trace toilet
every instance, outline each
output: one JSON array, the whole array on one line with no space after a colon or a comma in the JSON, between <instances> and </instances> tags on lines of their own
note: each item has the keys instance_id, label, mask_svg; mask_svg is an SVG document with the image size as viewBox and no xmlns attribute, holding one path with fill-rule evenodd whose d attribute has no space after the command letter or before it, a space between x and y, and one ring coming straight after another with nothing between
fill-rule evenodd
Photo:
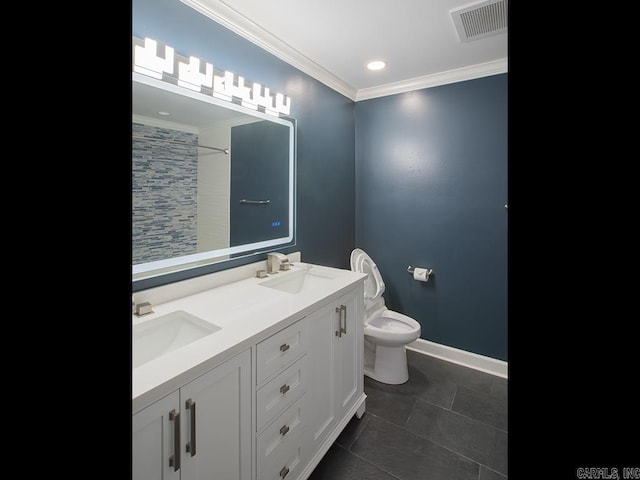
<instances>
[{"instance_id":1,"label":"toilet","mask_svg":"<svg viewBox=\"0 0 640 480\"><path fill-rule=\"evenodd\" d=\"M377 381L387 384L401 384L409 380L405 345L414 341L420 337L421 327L419 323L412 318L386 308L383 296L385 285L374 261L362 250L357 248L352 251L350 259L352 271L367 274L364 285L364 374Z\"/></svg>"}]
</instances>

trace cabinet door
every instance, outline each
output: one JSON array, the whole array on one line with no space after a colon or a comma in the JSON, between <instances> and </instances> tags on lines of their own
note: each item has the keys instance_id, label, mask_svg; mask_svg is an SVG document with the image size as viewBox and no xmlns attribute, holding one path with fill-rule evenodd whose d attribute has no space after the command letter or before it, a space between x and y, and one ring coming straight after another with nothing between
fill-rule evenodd
<instances>
[{"instance_id":1,"label":"cabinet door","mask_svg":"<svg viewBox=\"0 0 640 480\"><path fill-rule=\"evenodd\" d=\"M363 289L359 288L339 298L336 302L320 309L307 317L309 335L313 340L309 346L309 358L310 380L308 390L309 394L310 438L311 449L314 451L334 429L337 424L360 397L363 390L362 357L363 348L362 303Z\"/></svg>"},{"instance_id":2,"label":"cabinet door","mask_svg":"<svg viewBox=\"0 0 640 480\"><path fill-rule=\"evenodd\" d=\"M338 417L342 417L344 413L351 408L359 397L359 393L363 387L362 366L362 344L363 340L362 323L363 319L359 304L356 300L355 294L347 294L339 299L336 313L338 323L342 322L346 327L340 336L336 336L336 363L340 366L338 379L337 400Z\"/></svg>"},{"instance_id":3,"label":"cabinet door","mask_svg":"<svg viewBox=\"0 0 640 480\"><path fill-rule=\"evenodd\" d=\"M250 351L245 351L186 385L180 389L180 400L184 415L182 422L183 451L182 470L182 480L251 480L251 434L251 394Z\"/></svg>"},{"instance_id":4,"label":"cabinet door","mask_svg":"<svg viewBox=\"0 0 640 480\"><path fill-rule=\"evenodd\" d=\"M179 393L176 391L142 410L133 416L132 469L132 480L180 480L179 460L176 465L176 449L181 449L180 440L176 446L176 433L179 433L179 426L180 416L173 417L180 412Z\"/></svg>"},{"instance_id":5,"label":"cabinet door","mask_svg":"<svg viewBox=\"0 0 640 480\"><path fill-rule=\"evenodd\" d=\"M309 439L311 451L315 451L333 428L337 421L335 396L337 368L335 362L337 319L335 312L335 305L331 304L312 313L306 318L310 339L308 359L310 381L308 387L309 419Z\"/></svg>"}]
</instances>

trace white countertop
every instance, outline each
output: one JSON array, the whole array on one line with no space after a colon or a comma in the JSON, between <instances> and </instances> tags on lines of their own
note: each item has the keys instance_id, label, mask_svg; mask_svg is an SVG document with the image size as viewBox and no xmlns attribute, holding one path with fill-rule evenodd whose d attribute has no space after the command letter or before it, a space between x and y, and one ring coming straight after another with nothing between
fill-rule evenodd
<instances>
[{"instance_id":1,"label":"white countertop","mask_svg":"<svg viewBox=\"0 0 640 480\"><path fill-rule=\"evenodd\" d=\"M303 317L315 308L336 298L364 279L367 275L346 270L299 262L295 262L289 271L276 273L266 278L258 278L254 276L153 306L153 313L139 317L132 313L132 326L178 310L182 310L221 327L219 331L133 369L132 374L132 389L133 413L156 401L222 362ZM335 278L323 285L294 294L262 286L258 284L276 277L280 278L303 268L311 268L313 272L324 273Z\"/></svg>"}]
</instances>

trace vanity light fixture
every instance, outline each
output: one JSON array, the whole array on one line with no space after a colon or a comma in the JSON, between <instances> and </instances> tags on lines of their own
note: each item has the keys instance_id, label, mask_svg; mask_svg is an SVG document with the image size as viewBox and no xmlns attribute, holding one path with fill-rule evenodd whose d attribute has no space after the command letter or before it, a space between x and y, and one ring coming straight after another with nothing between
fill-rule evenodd
<instances>
[{"instance_id":1,"label":"vanity light fixture","mask_svg":"<svg viewBox=\"0 0 640 480\"><path fill-rule=\"evenodd\" d=\"M237 103L254 110L261 110L267 114L275 116L290 114L291 98L279 93L271 94L268 88L256 83L250 84L242 77L226 70L220 75L216 74L212 64L204 61L204 70L202 66L202 60L194 56L185 57L175 53L173 48L149 38L139 39L134 36L133 71L200 93L207 94L222 100ZM178 77L173 76L176 69Z\"/></svg>"},{"instance_id":2,"label":"vanity light fixture","mask_svg":"<svg viewBox=\"0 0 640 480\"><path fill-rule=\"evenodd\" d=\"M198 92L201 90L201 86L203 86L211 89L213 86L213 65L205 61L205 70L204 74L200 72L200 59L199 59L190 55L188 64L179 61L178 80L178 85Z\"/></svg>"},{"instance_id":3,"label":"vanity light fixture","mask_svg":"<svg viewBox=\"0 0 640 480\"><path fill-rule=\"evenodd\" d=\"M174 49L165 45L164 52L164 58L157 55L158 44L154 39L145 38L144 47L134 44L134 62L133 71L162 80L164 72L168 74L173 74L174 60Z\"/></svg>"},{"instance_id":4,"label":"vanity light fixture","mask_svg":"<svg viewBox=\"0 0 640 480\"><path fill-rule=\"evenodd\" d=\"M370 70L374 71L384 69L386 66L386 62L379 60L375 60L377 61L372 61L367 64L367 68Z\"/></svg>"}]
</instances>

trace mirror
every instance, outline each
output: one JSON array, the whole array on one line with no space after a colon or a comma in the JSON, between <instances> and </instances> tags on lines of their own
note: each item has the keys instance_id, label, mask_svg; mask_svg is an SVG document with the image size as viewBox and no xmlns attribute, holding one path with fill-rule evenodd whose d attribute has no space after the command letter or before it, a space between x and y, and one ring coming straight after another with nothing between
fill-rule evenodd
<instances>
[{"instance_id":1,"label":"mirror","mask_svg":"<svg viewBox=\"0 0 640 480\"><path fill-rule=\"evenodd\" d=\"M270 251L294 243L295 121L287 117L277 117L134 72L132 84L132 272L134 281L205 265L260 252Z\"/></svg>"}]
</instances>

